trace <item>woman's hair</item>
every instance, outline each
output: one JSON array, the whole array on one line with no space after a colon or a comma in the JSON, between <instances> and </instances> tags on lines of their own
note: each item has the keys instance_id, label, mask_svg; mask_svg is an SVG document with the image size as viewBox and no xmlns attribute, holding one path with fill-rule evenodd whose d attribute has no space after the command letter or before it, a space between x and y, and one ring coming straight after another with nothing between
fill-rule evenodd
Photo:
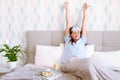
<instances>
[{"instance_id":1,"label":"woman's hair","mask_svg":"<svg viewBox=\"0 0 120 80\"><path fill-rule=\"evenodd\" d=\"M70 27L69 33L71 38L70 43L71 41L72 46L74 41L73 38L71 37L72 31L73 33L72 29L74 26ZM80 31L80 34L83 34L82 33L82 31ZM83 35L80 35L80 38L81 36Z\"/></svg>"}]
</instances>

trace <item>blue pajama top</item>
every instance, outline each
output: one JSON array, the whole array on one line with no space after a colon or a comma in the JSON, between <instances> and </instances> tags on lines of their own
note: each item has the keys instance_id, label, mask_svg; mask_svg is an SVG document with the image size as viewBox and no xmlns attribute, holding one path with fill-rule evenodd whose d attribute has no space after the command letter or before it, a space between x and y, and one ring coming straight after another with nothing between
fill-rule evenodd
<instances>
[{"instance_id":1,"label":"blue pajama top","mask_svg":"<svg viewBox=\"0 0 120 80\"><path fill-rule=\"evenodd\" d=\"M72 57L74 57L85 58L86 56L85 48L85 44L87 40L87 38L85 37L78 38L80 39L75 43L74 41L72 45L70 41L71 39L72 38L68 35L65 37L64 38L65 42L65 46L63 54L61 59L61 63L63 63Z\"/></svg>"}]
</instances>

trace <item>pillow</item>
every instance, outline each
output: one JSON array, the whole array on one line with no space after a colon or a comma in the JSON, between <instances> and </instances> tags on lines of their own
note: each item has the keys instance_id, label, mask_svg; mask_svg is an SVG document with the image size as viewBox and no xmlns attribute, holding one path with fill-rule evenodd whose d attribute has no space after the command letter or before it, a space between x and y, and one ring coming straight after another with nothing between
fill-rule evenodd
<instances>
[{"instance_id":1,"label":"pillow","mask_svg":"<svg viewBox=\"0 0 120 80\"><path fill-rule=\"evenodd\" d=\"M99 52L95 52L95 53L94 57L97 58L102 59L100 60L104 63L102 64L108 67L114 68L115 67L120 67L120 61L119 63L120 59L120 50L118 51L113 51Z\"/></svg>"},{"instance_id":2,"label":"pillow","mask_svg":"<svg viewBox=\"0 0 120 80\"><path fill-rule=\"evenodd\" d=\"M92 57L95 51L95 45L86 45L86 57Z\"/></svg>"},{"instance_id":3,"label":"pillow","mask_svg":"<svg viewBox=\"0 0 120 80\"><path fill-rule=\"evenodd\" d=\"M87 45L85 46L86 48L85 47L86 51L86 56L87 58L92 57L95 51L95 45L94 45L90 44L92 45ZM66 45L63 43L58 44L62 47L64 47Z\"/></svg>"},{"instance_id":4,"label":"pillow","mask_svg":"<svg viewBox=\"0 0 120 80\"><path fill-rule=\"evenodd\" d=\"M53 65L57 63L58 65L60 62L61 57L63 50L63 48L59 46L48 46L40 45L36 45L35 59L35 64L37 65L49 67L53 67Z\"/></svg>"}]
</instances>

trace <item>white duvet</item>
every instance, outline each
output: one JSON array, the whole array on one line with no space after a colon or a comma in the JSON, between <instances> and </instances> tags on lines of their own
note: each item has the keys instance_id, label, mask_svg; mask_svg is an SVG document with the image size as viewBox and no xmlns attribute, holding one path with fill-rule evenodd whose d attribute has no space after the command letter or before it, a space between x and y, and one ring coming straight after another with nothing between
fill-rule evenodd
<instances>
[{"instance_id":1,"label":"white duvet","mask_svg":"<svg viewBox=\"0 0 120 80\"><path fill-rule=\"evenodd\" d=\"M2 76L0 80L43 80L39 77L41 76L36 76L35 74L39 72L41 72L41 67L44 71L45 70L51 69L47 67L42 67L38 66L34 64L26 64L25 66L18 68L9 73ZM62 74L55 76L59 78L61 75ZM49 76L49 80L53 80L52 76L51 79ZM58 78L54 79L56 80ZM53 75L54 75L54 74L53 73ZM55 78L55 77L54 76L54 78Z\"/></svg>"},{"instance_id":2,"label":"white duvet","mask_svg":"<svg viewBox=\"0 0 120 80\"><path fill-rule=\"evenodd\" d=\"M119 69L120 63L119 64L120 59L119 61L120 55L120 51L113 51L111 52L95 52L94 56L91 58L82 59L82 60L78 58L73 58L66 62L66 64L62 67L64 68L62 68L65 73L62 73L62 78L56 79L59 80L120 80L120 73ZM41 79L33 74L38 71L39 71L40 66L37 66L33 64L26 64L26 65L20 68L15 69L14 71L7 74L3 76L2 76L0 80L39 80Z\"/></svg>"},{"instance_id":3,"label":"white duvet","mask_svg":"<svg viewBox=\"0 0 120 80\"><path fill-rule=\"evenodd\" d=\"M72 57L74 58L72 58L65 63L62 68L62 71L66 73L71 73L76 76L79 80L120 80L120 71L115 71L110 68L107 67L102 64L101 60L95 57L93 58L79 59L81 58Z\"/></svg>"}]
</instances>

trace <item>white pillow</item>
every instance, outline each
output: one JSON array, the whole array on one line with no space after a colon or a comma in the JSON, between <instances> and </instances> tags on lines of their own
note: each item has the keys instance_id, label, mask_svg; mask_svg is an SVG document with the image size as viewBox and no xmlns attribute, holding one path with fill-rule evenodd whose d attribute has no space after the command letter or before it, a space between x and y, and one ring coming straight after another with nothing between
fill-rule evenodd
<instances>
[{"instance_id":1,"label":"white pillow","mask_svg":"<svg viewBox=\"0 0 120 80\"><path fill-rule=\"evenodd\" d=\"M92 45L87 45L85 46L86 48L85 47L86 51L86 57L92 57L95 51L95 45L90 44ZM58 44L62 47L64 47L66 45L63 43Z\"/></svg>"},{"instance_id":2,"label":"white pillow","mask_svg":"<svg viewBox=\"0 0 120 80\"><path fill-rule=\"evenodd\" d=\"M86 45L86 57L92 57L95 51L95 45Z\"/></svg>"},{"instance_id":3,"label":"white pillow","mask_svg":"<svg viewBox=\"0 0 120 80\"><path fill-rule=\"evenodd\" d=\"M102 59L100 60L104 63L102 64L108 67L113 67L111 68L116 67L120 67L120 61L119 63L120 59L120 51L107 51L105 52L95 52L95 53L94 57L97 58Z\"/></svg>"},{"instance_id":4,"label":"white pillow","mask_svg":"<svg viewBox=\"0 0 120 80\"><path fill-rule=\"evenodd\" d=\"M48 46L40 45L36 45L36 49L35 58L35 64L37 65L49 67L54 67L52 66L56 63L58 63L59 65L61 57L63 50L63 48L58 46L54 47L56 46Z\"/></svg>"}]
</instances>

